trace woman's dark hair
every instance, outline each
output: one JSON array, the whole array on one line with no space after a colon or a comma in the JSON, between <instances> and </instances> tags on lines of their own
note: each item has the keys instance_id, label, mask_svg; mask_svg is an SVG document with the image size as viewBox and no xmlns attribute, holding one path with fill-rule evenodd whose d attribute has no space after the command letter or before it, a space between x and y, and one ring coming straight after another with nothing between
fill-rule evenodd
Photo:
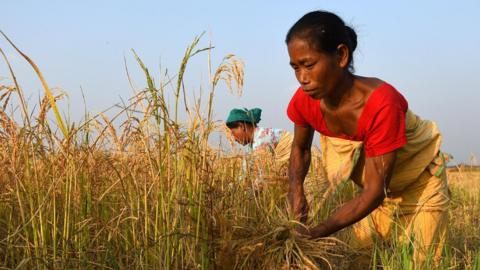
<instances>
[{"instance_id":1,"label":"woman's dark hair","mask_svg":"<svg viewBox=\"0 0 480 270\"><path fill-rule=\"evenodd\" d=\"M257 125L253 123L242 121L234 121L236 122L231 122L226 124L229 129L231 129L238 128L242 122L243 123L246 125L249 125L255 128L256 126L257 128Z\"/></svg>"},{"instance_id":2,"label":"woman's dark hair","mask_svg":"<svg viewBox=\"0 0 480 270\"><path fill-rule=\"evenodd\" d=\"M293 25L287 33L286 40L287 45L294 38L306 39L318 50L324 51L330 53L334 53L337 49L338 45L345 44L349 50L349 55L348 64L351 71L353 70L353 53L357 46L357 36L355 32L351 27L347 26L341 18L335 14L327 11L314 11L306 14Z\"/></svg>"}]
</instances>

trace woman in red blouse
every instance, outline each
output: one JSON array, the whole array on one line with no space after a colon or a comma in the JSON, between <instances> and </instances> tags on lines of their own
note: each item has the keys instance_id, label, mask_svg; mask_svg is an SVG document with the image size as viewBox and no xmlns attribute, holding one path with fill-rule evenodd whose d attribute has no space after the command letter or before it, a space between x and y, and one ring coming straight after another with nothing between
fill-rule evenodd
<instances>
[{"instance_id":1,"label":"woman in red blouse","mask_svg":"<svg viewBox=\"0 0 480 270\"><path fill-rule=\"evenodd\" d=\"M408 109L408 102L393 86L377 78L359 76L352 73L353 53L357 45L357 38L353 29L345 25L342 19L332 13L324 11L314 11L305 15L291 27L286 38L291 66L300 85L291 99L287 111L288 116L294 124L294 138L290 158L288 199L295 218L303 222L307 221L308 208L303 185L310 163L310 148L315 130L320 133L323 161L329 182L336 182L351 179L360 186L361 190L356 197L339 208L325 221L314 226L298 228L298 231L313 238L324 237L354 224L355 239L352 245L366 247L372 244L375 235L385 238L391 233L393 224L401 225L405 236L415 242L415 259L423 260L430 250L439 258L445 236L449 196L442 156L440 149L441 136L434 122L422 120Z\"/></svg>"}]
</instances>

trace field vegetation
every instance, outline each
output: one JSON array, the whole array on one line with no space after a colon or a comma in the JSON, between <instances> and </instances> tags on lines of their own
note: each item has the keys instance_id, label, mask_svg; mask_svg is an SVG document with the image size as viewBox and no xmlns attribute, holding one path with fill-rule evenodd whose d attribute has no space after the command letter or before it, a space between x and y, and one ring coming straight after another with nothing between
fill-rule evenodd
<instances>
[{"instance_id":1,"label":"field vegetation","mask_svg":"<svg viewBox=\"0 0 480 270\"><path fill-rule=\"evenodd\" d=\"M145 87L136 91L132 98L115 106L106 113L91 114L86 111L84 120L76 122L70 120L57 106L63 95L50 89L40 70L33 61L17 49L40 79L44 92L36 107L30 107L4 52L0 51L9 72L9 80L0 81L0 118L0 268L5 269L350 269L356 258L364 255L348 247L350 231L346 229L329 238L309 240L299 236L291 230L298 224L290 219L286 199L286 167L277 164L267 155L263 157L244 155L229 146L228 140L219 145L212 146L210 138L215 132L222 132L223 126L214 116L214 99L217 89L228 89L236 94L241 93L243 82L243 62L233 55L228 55L214 68L213 47L200 48L198 36L187 48L177 73L171 75L164 71L156 79L133 50L132 56L145 76ZM436 269L480 269L480 174L461 170L450 173L453 202L450 212L449 235L442 262ZM319 193L315 195L315 213L310 222L320 221L357 191L351 182L333 186L321 176L321 160L314 160L308 177L318 182ZM372 268L395 269L414 269L411 246L398 243L379 243L368 252ZM208 56L208 81L202 92L186 89L183 83L191 57ZM426 263L424 269L432 269L431 261ZM173 97L173 102L168 102L167 96Z\"/></svg>"}]
</instances>

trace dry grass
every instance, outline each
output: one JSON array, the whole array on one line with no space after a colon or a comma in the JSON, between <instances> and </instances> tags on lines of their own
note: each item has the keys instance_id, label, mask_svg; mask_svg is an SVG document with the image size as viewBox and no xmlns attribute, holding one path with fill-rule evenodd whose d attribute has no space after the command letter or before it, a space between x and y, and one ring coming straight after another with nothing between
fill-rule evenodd
<instances>
[{"instance_id":1,"label":"dry grass","mask_svg":"<svg viewBox=\"0 0 480 270\"><path fill-rule=\"evenodd\" d=\"M243 63L232 55L226 56L216 69L212 68L211 46L198 50L199 36L187 49L179 72L173 76L167 75L155 82L138 55L133 54L145 75L146 87L140 90L125 104L106 114L93 115L81 122L68 124L55 111L55 124L48 121L49 111L55 108L59 98L47 88L39 111L29 110L18 83L0 86L0 201L0 264L3 269L306 269L348 269L355 254L342 240L348 239L348 229L331 238L309 240L298 236L292 229L296 224L290 218L287 211L284 168L276 168L272 158L262 157L262 174L269 176L261 190L256 184L260 169L252 156L232 155L210 147L208 140L212 132L221 129L213 119L213 100L217 86L223 80L231 91L241 93L243 82ZM441 269L476 269L480 266L479 243L479 202L469 185L479 187L475 181L466 185L465 175L461 175L452 182L455 205L452 212L452 234L445 251L446 256ZM199 53L208 53L210 77L206 101L188 96L183 84L183 77L190 58ZM322 205L312 222L318 222L356 192L352 184L344 184L321 197ZM406 256L383 262L385 268L404 269L410 257ZM8 105L19 106L25 111L22 121L5 111ZM382 258L401 253L376 247L372 251L372 257ZM320 180L319 162L314 162L309 176ZM168 105L165 97L171 88L176 102ZM185 108L186 120L180 120L179 108Z\"/></svg>"},{"instance_id":2,"label":"dry grass","mask_svg":"<svg viewBox=\"0 0 480 270\"><path fill-rule=\"evenodd\" d=\"M465 169L461 169L457 171L449 171L448 174L449 185L453 188L463 190L473 196L478 198L480 195L480 171L470 170L467 168Z\"/></svg>"}]
</instances>

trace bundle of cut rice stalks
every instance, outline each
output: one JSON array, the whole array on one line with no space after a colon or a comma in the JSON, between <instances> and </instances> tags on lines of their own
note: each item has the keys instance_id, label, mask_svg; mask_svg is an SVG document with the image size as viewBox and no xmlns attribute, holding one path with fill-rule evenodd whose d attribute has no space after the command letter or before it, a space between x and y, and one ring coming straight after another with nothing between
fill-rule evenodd
<instances>
[{"instance_id":1,"label":"bundle of cut rice stalks","mask_svg":"<svg viewBox=\"0 0 480 270\"><path fill-rule=\"evenodd\" d=\"M280 199L285 207L278 207L278 202L267 200L269 191L265 191L257 197L244 201L244 213L226 213L231 219L221 221L224 225L221 234L216 256L217 266L222 269L347 269L349 262L348 257L352 254L347 245L334 237L311 239L299 234L294 228L302 225L293 220L289 219L284 198ZM256 203L255 209L250 208Z\"/></svg>"}]
</instances>

